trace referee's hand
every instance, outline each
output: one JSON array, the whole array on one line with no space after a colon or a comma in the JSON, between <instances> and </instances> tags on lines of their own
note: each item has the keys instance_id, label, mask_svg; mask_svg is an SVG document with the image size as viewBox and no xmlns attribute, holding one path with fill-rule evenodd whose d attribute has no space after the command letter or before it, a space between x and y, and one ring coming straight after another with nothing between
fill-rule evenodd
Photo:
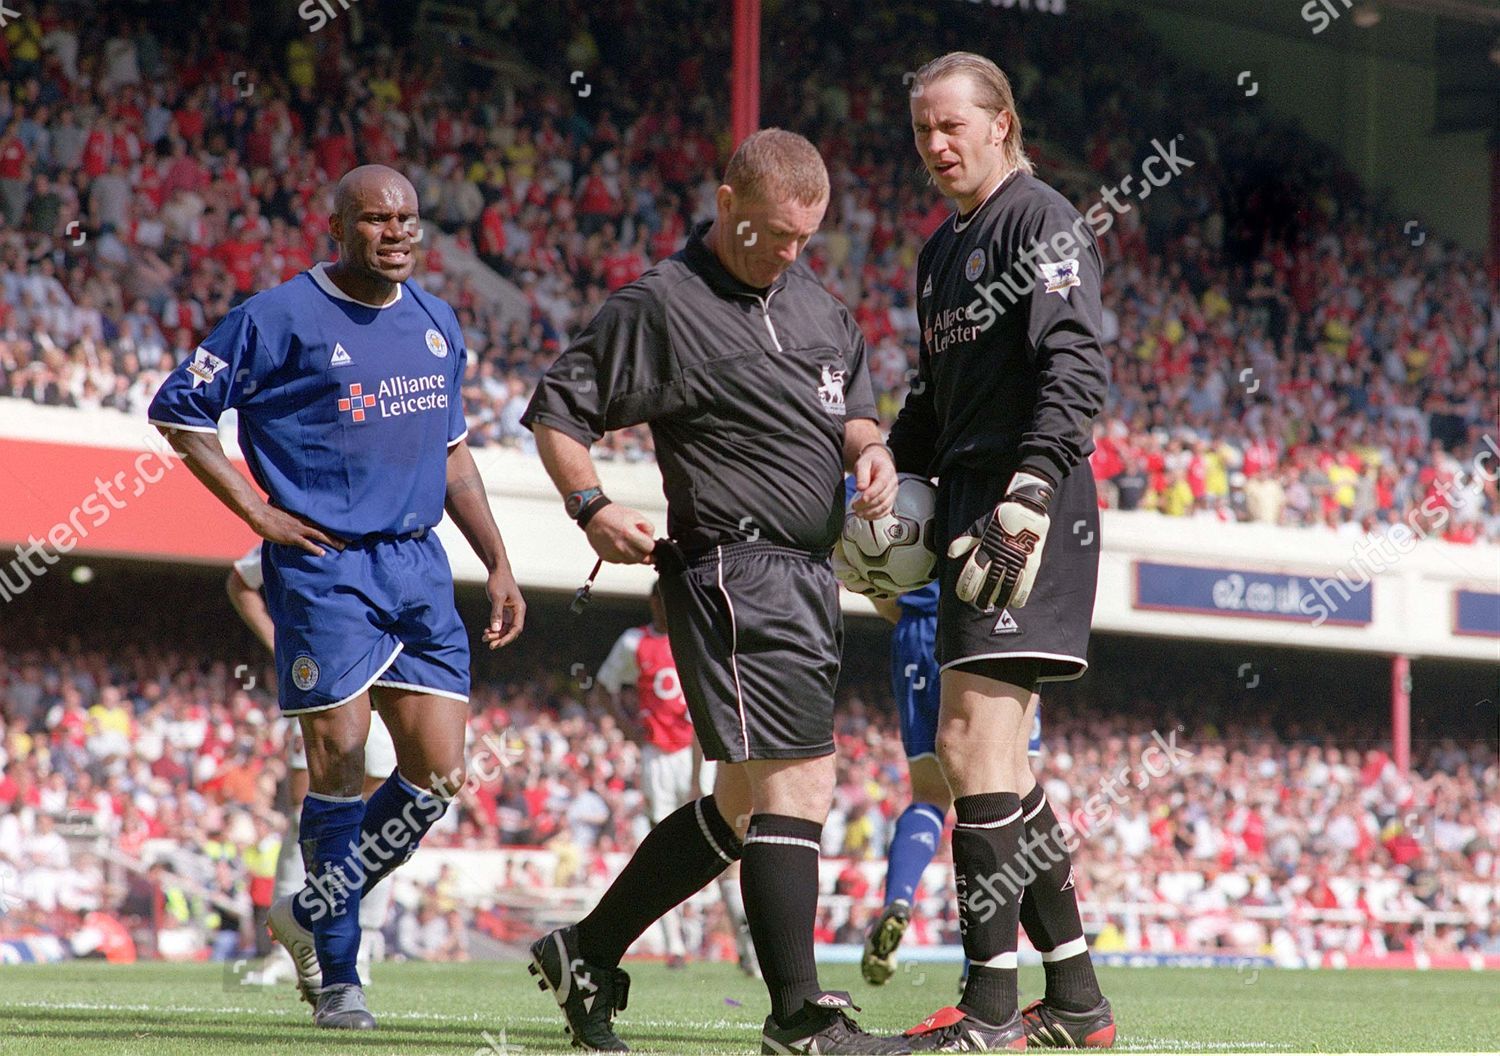
<instances>
[{"instance_id":1,"label":"referee's hand","mask_svg":"<svg viewBox=\"0 0 1500 1056\"><path fill-rule=\"evenodd\" d=\"M324 556L323 545L338 551L344 550L345 542L325 532L314 524L298 516L264 503L261 508L250 515L247 522L254 532L269 542L297 547L315 556Z\"/></svg>"},{"instance_id":2,"label":"referee's hand","mask_svg":"<svg viewBox=\"0 0 1500 1056\"><path fill-rule=\"evenodd\" d=\"M638 511L622 505L612 503L598 511L588 522L585 531L588 541L600 558L607 562L629 564L647 562L655 546L655 528L651 521Z\"/></svg>"},{"instance_id":3,"label":"referee's hand","mask_svg":"<svg viewBox=\"0 0 1500 1056\"><path fill-rule=\"evenodd\" d=\"M854 471L856 494L851 504L852 512L865 520L875 520L890 514L894 506L899 480L897 472L888 449L882 444L872 444L866 446L857 459Z\"/></svg>"}]
</instances>

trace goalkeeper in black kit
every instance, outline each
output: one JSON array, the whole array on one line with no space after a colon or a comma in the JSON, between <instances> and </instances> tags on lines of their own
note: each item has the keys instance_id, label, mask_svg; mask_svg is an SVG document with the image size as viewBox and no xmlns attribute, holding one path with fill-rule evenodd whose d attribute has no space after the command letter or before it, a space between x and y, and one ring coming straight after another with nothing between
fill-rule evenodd
<instances>
[{"instance_id":1,"label":"goalkeeper in black kit","mask_svg":"<svg viewBox=\"0 0 1500 1056\"><path fill-rule=\"evenodd\" d=\"M962 999L908 1032L917 1051L983 1051L1027 1046L1110 1047L1116 1034L1111 1008L1099 990L1081 924L1068 846L1030 767L1027 750L1041 682L1076 679L1084 674L1098 571L1099 533L1096 487L1089 464L1092 424L1105 399L1109 367L1100 346L1100 260L1094 233L1062 195L1033 176L1010 83L995 63L971 53L952 53L929 63L918 72L909 98L916 146L933 182L959 209L927 242L918 258L918 309L922 330L918 378L889 437L898 470L938 478L937 538L950 544L941 563L937 642L942 691L936 750L956 808L953 853L964 950L971 964ZM1043 956L1046 996L1021 1010L1016 1002L1018 924Z\"/></svg>"}]
</instances>

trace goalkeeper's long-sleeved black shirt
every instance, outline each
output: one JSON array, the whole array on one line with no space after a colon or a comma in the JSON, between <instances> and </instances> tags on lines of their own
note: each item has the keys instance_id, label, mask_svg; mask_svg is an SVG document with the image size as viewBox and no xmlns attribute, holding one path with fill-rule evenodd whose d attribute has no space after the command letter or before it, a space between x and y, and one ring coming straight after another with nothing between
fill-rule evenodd
<instances>
[{"instance_id":1,"label":"goalkeeper's long-sleeved black shirt","mask_svg":"<svg viewBox=\"0 0 1500 1056\"><path fill-rule=\"evenodd\" d=\"M1101 410L1108 386L1108 364L1101 347L1100 258L1093 230L1061 194L1030 175L1016 171L967 217L951 216L926 242L917 262L918 313L922 332L917 376L889 438L898 470L936 477L960 467L997 475L1026 470L1058 484L1092 449L1092 422Z\"/></svg>"}]
</instances>

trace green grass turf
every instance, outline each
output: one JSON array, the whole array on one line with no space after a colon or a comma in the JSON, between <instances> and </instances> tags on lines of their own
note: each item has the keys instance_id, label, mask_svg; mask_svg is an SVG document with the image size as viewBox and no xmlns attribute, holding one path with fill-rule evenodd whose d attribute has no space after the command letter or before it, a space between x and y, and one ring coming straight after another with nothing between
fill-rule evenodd
<instances>
[{"instance_id":1,"label":"green grass turf","mask_svg":"<svg viewBox=\"0 0 1500 1056\"><path fill-rule=\"evenodd\" d=\"M234 973L209 965L81 965L0 967L0 1052L36 1056L310 1054L317 1056L530 1053L568 1051L553 998L537 990L522 964L380 965L368 996L381 1024L379 1031L357 1035L317 1030L290 987L268 990L239 984ZM1106 969L1100 979L1116 1007L1122 1052L1228 1052L1477 1051L1500 1049L1500 989L1492 973L1364 971L1335 972L1211 969ZM702 965L671 973L658 964L626 965L633 977L629 1009L617 1019L617 1030L636 1051L672 1053L755 1052L766 1003L763 988L728 965ZM910 965L879 990L863 984L854 965L824 966L824 986L848 989L865 1010L860 1021L871 1030L895 1033L955 999L955 966ZM1022 990L1034 996L1041 986L1040 968L1022 969Z\"/></svg>"}]
</instances>

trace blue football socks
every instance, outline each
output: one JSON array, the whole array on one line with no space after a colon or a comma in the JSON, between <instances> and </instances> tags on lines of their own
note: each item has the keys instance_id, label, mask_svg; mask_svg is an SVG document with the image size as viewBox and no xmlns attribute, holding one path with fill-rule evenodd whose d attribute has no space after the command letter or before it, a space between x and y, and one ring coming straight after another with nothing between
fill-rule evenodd
<instances>
[{"instance_id":1,"label":"blue football socks","mask_svg":"<svg viewBox=\"0 0 1500 1056\"><path fill-rule=\"evenodd\" d=\"M898 900L911 903L924 871L936 853L944 828L944 813L936 805L925 803L912 803L898 818L888 852L888 864L884 903L888 906Z\"/></svg>"}]
</instances>

